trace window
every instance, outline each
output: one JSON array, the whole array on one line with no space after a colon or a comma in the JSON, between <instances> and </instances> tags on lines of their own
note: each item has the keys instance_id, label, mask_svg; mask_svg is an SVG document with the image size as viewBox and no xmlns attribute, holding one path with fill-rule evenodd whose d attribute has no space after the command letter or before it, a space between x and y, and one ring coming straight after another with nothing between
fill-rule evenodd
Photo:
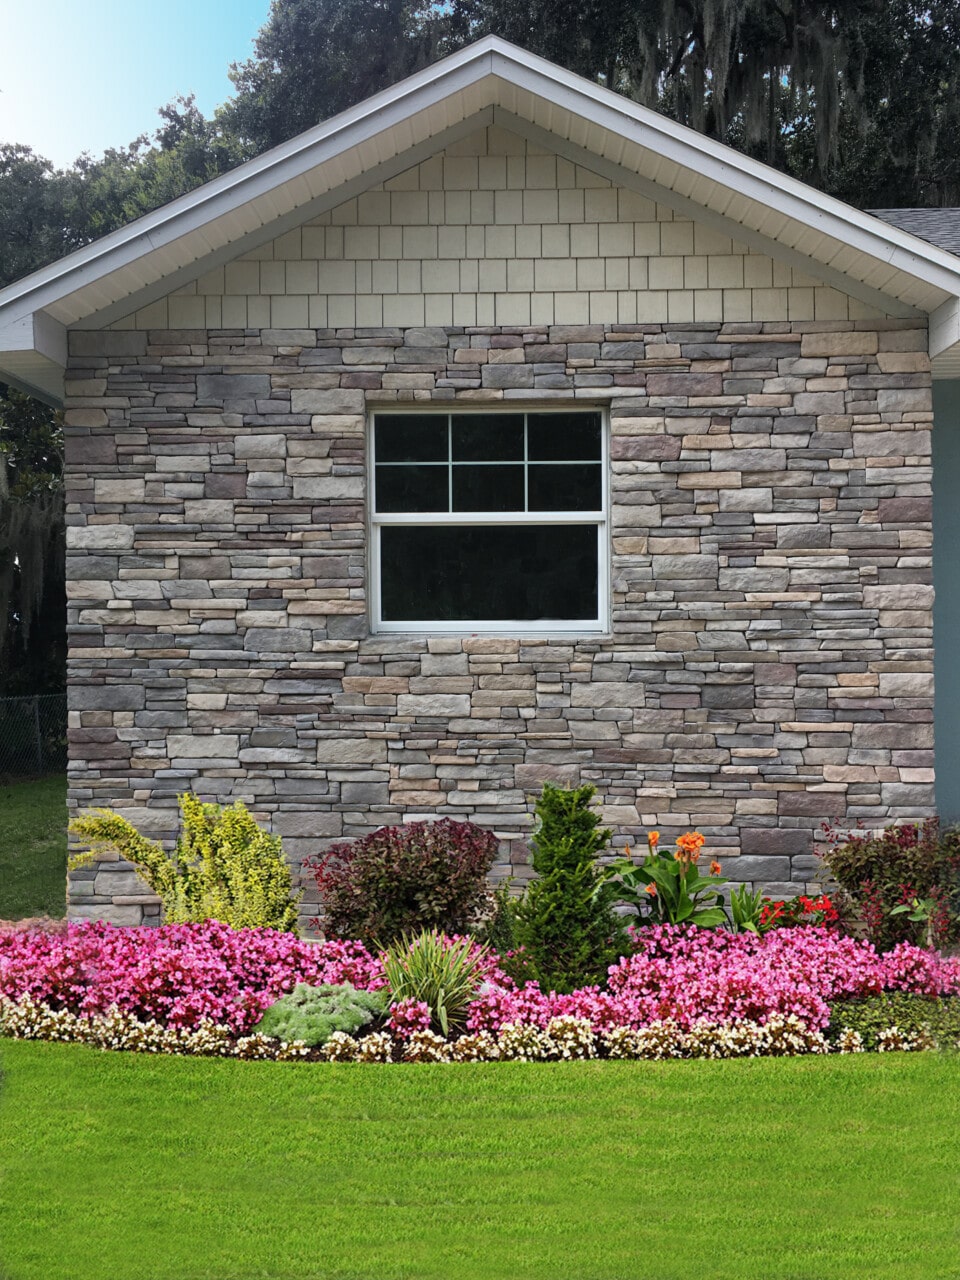
<instances>
[{"instance_id":1,"label":"window","mask_svg":"<svg viewBox=\"0 0 960 1280\"><path fill-rule=\"evenodd\" d=\"M372 599L375 631L518 631L529 634L562 631L600 631L606 626L606 447L601 412L572 410L560 412L376 412L372 432Z\"/></svg>"}]
</instances>

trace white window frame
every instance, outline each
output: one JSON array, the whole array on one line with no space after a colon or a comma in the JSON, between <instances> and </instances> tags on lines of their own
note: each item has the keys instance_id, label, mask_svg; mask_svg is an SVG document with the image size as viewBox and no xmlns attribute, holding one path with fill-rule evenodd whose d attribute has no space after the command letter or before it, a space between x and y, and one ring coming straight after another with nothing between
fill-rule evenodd
<instances>
[{"instance_id":1,"label":"white window frame","mask_svg":"<svg viewBox=\"0 0 960 1280\"><path fill-rule=\"evenodd\" d=\"M422 402L410 404L386 404L369 407L367 426L367 491L369 495L367 529L369 572L370 629L372 633L494 635L515 637L555 635L561 636L580 635L593 637L610 632L610 573L609 494L610 489L609 418L606 406L577 402L541 404L500 402L466 405L449 402L426 404ZM453 414L523 414L587 412L600 414L601 436L601 509L592 511L378 513L376 509L375 452L374 419L379 414L448 417ZM382 618L380 536L382 527L399 525L438 526L514 525L589 524L597 530L597 616L589 619L415 621L386 621Z\"/></svg>"}]
</instances>

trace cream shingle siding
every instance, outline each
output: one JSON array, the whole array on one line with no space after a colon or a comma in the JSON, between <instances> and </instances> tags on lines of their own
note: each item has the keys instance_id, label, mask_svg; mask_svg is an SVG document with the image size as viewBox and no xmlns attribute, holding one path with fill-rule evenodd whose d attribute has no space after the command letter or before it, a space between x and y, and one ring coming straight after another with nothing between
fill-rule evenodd
<instances>
[{"instance_id":1,"label":"cream shingle siding","mask_svg":"<svg viewBox=\"0 0 960 1280\"><path fill-rule=\"evenodd\" d=\"M675 218L669 206L648 200L556 155L539 151L519 136L492 126L371 190L115 324L113 328L325 328L427 325L495 325L864 319L879 315L874 309L696 222Z\"/></svg>"}]
</instances>

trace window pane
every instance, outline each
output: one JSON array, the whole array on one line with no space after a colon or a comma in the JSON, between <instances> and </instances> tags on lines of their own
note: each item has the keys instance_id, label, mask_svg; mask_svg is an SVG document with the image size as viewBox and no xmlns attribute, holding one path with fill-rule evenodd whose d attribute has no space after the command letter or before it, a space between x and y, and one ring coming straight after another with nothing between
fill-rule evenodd
<instances>
[{"instance_id":1,"label":"window pane","mask_svg":"<svg viewBox=\"0 0 960 1280\"><path fill-rule=\"evenodd\" d=\"M375 418L375 462L447 461L448 455L447 415L427 414L377 414Z\"/></svg>"},{"instance_id":2,"label":"window pane","mask_svg":"<svg viewBox=\"0 0 960 1280\"><path fill-rule=\"evenodd\" d=\"M524 469L522 465L481 465L477 466L453 465L453 511L524 511Z\"/></svg>"},{"instance_id":3,"label":"window pane","mask_svg":"<svg viewBox=\"0 0 960 1280\"><path fill-rule=\"evenodd\" d=\"M529 414L528 419L528 455L531 460L560 461L587 460L599 460L601 456L601 419L599 413L568 413Z\"/></svg>"},{"instance_id":4,"label":"window pane","mask_svg":"<svg viewBox=\"0 0 960 1280\"><path fill-rule=\"evenodd\" d=\"M523 416L519 414L504 415L494 414L474 414L470 415L454 415L452 419L452 456L455 461L510 461L523 459Z\"/></svg>"},{"instance_id":5,"label":"window pane","mask_svg":"<svg viewBox=\"0 0 960 1280\"><path fill-rule=\"evenodd\" d=\"M386 465L375 467L375 489L376 511L384 513L449 511L448 467L444 465Z\"/></svg>"},{"instance_id":6,"label":"window pane","mask_svg":"<svg viewBox=\"0 0 960 1280\"><path fill-rule=\"evenodd\" d=\"M596 526L520 525L516 526L432 527L387 526L381 529L381 606L384 622L410 622L595 620L598 608L598 535Z\"/></svg>"},{"instance_id":7,"label":"window pane","mask_svg":"<svg viewBox=\"0 0 960 1280\"><path fill-rule=\"evenodd\" d=\"M602 498L601 471L599 464L584 463L560 465L529 465L529 511L600 511Z\"/></svg>"}]
</instances>

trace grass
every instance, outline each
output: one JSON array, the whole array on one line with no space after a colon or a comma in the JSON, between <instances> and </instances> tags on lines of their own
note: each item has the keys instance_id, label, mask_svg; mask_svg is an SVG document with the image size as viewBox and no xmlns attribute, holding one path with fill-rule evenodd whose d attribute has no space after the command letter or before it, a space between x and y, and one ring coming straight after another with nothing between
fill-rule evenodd
<instances>
[{"instance_id":1,"label":"grass","mask_svg":"<svg viewBox=\"0 0 960 1280\"><path fill-rule=\"evenodd\" d=\"M834 1280L841 1277L901 1280L960 1277L960 1173L955 1153L960 1111L960 1059L932 1054L711 1062L437 1066L296 1065L112 1054L76 1046L0 1041L0 1274L7 1280L321 1280Z\"/></svg>"},{"instance_id":2,"label":"grass","mask_svg":"<svg viewBox=\"0 0 960 1280\"><path fill-rule=\"evenodd\" d=\"M61 776L19 783L0 787L0 919L15 919L44 914L60 918L65 914L66 880L66 779Z\"/></svg>"}]
</instances>

